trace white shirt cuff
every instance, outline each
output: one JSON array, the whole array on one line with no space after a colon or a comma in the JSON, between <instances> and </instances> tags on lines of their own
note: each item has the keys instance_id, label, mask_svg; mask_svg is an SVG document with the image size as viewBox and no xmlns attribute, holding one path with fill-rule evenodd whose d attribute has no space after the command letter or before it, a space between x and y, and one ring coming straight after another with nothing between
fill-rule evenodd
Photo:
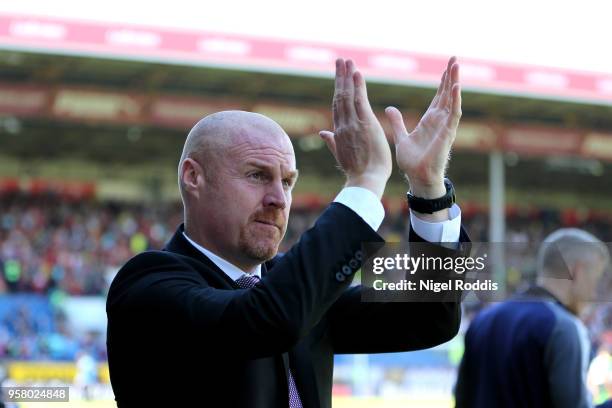
<instances>
[{"instance_id":1,"label":"white shirt cuff","mask_svg":"<svg viewBox=\"0 0 612 408\"><path fill-rule=\"evenodd\" d=\"M377 231L383 221L385 214L384 208L381 202L374 193L367 189L359 187L344 187L341 191L334 200L334 201L342 204L348 207L356 213L375 231Z\"/></svg>"},{"instance_id":2,"label":"white shirt cuff","mask_svg":"<svg viewBox=\"0 0 612 408\"><path fill-rule=\"evenodd\" d=\"M426 241L436 243L454 243L459 241L461 225L461 211L458 205L454 204L449 210L449 220L438 222L428 222L420 219L410 211L410 220L413 231Z\"/></svg>"}]
</instances>

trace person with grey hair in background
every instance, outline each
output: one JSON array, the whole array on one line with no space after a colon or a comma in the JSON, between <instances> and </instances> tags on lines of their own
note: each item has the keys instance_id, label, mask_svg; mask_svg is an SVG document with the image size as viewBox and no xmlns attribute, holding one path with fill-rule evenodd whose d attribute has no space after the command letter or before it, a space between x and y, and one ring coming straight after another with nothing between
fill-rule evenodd
<instances>
[{"instance_id":1,"label":"person with grey hair in background","mask_svg":"<svg viewBox=\"0 0 612 408\"><path fill-rule=\"evenodd\" d=\"M610 254L605 244L588 232L573 228L563 228L546 237L539 250L538 257L537 283L526 290L514 296L508 301L502 302L485 309L477 315L469 327L465 337L465 350L460 366L455 390L456 408L493 407L562 407L573 408L592 407L591 397L586 386L586 378L590 347L586 328L579 318L584 313L595 296L598 284L610 260Z\"/></svg>"}]
</instances>

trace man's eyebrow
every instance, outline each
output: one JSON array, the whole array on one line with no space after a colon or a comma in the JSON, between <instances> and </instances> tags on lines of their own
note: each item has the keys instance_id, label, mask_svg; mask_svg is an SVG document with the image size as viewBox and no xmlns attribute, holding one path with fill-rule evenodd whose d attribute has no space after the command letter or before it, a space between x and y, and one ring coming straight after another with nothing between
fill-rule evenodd
<instances>
[{"instance_id":1,"label":"man's eyebrow","mask_svg":"<svg viewBox=\"0 0 612 408\"><path fill-rule=\"evenodd\" d=\"M258 161L248 161L244 164L249 167L254 167L263 170L269 170L267 171L273 170L273 167L266 163ZM293 180L297 180L297 179L299 175L299 171L300 170L296 169L287 172L289 177Z\"/></svg>"}]
</instances>

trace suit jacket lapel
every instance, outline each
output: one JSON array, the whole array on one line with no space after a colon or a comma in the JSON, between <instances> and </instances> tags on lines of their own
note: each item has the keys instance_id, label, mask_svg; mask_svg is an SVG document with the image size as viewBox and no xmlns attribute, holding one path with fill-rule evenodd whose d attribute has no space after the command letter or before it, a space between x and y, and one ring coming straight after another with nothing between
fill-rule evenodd
<instances>
[{"instance_id":1,"label":"suit jacket lapel","mask_svg":"<svg viewBox=\"0 0 612 408\"><path fill-rule=\"evenodd\" d=\"M285 371L286 378L288 378L290 363L289 358L289 353L285 352L286 353L282 353L281 358L283 369L284 373ZM269 263L263 263L261 267L261 275L263 279L266 276ZM288 382L287 384L287 391L288 389Z\"/></svg>"},{"instance_id":2,"label":"suit jacket lapel","mask_svg":"<svg viewBox=\"0 0 612 408\"><path fill-rule=\"evenodd\" d=\"M223 283L223 287L230 286L237 289L238 287L234 281L213 262L200 251L188 242L183 234L184 230L184 224L181 224L173 236L164 247L162 250L179 254L193 259L201 263L210 270L215 271L215 277L218 277L218 283ZM203 276L210 284L215 286L213 282L210 282L210 275Z\"/></svg>"},{"instance_id":3,"label":"suit jacket lapel","mask_svg":"<svg viewBox=\"0 0 612 408\"><path fill-rule=\"evenodd\" d=\"M307 343L303 341L296 346L293 350L281 354L278 360L285 374L285 379L288 378L290 364L293 368L293 373L303 405L309 407L320 407L319 395L315 375L309 355ZM214 271L215 278L217 278L217 283L210 282L210 273L204 276L208 283L216 287L225 287L229 286L236 289L239 289L235 282L228 276L213 262L200 251L188 242L183 235L184 225L182 223L162 250L179 254L200 262L206 269ZM274 259L262 264L261 270L262 278L267 274L267 268L274 266ZM288 384L286 380L285 383L288 399Z\"/></svg>"},{"instance_id":4,"label":"suit jacket lapel","mask_svg":"<svg viewBox=\"0 0 612 408\"><path fill-rule=\"evenodd\" d=\"M311 354L309 348L308 337L297 344L289 353L289 358L290 364L303 407L311 407L315 408L320 407L319 390L317 384L315 372L312 365L313 363Z\"/></svg>"},{"instance_id":5,"label":"suit jacket lapel","mask_svg":"<svg viewBox=\"0 0 612 408\"><path fill-rule=\"evenodd\" d=\"M311 407L315 408L320 407L319 392L308 346L307 339L301 341L291 350L287 353L282 353L282 360L287 378L289 374L289 368L292 367L292 371L303 407ZM262 265L262 278L264 277L269 267L272 267L276 258Z\"/></svg>"}]
</instances>

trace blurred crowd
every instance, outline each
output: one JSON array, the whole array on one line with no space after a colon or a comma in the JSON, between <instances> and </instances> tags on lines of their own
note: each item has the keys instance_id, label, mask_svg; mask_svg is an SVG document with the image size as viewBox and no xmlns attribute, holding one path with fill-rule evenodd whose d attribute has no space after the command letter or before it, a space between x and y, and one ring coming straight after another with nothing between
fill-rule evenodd
<instances>
[{"instance_id":1,"label":"blurred crowd","mask_svg":"<svg viewBox=\"0 0 612 408\"><path fill-rule=\"evenodd\" d=\"M77 335L73 332L61 307L56 307L44 297L28 294L17 294L0 300L0 359L31 360L37 361L44 360L74 360L79 354L86 353L92 356L98 361L106 360L106 349L102 333L88 332Z\"/></svg>"},{"instance_id":2,"label":"blurred crowd","mask_svg":"<svg viewBox=\"0 0 612 408\"><path fill-rule=\"evenodd\" d=\"M182 208L179 204L101 202L92 199L82 200L71 199L54 194L36 194L12 193L0 196L0 294L37 294L50 300L50 309L43 313L32 309L31 302L22 302L16 310L3 314L0 300L0 357L32 359L48 358L59 359L71 359L84 347L98 359L105 359L104 339L96 332L77 339L71 335L60 310L53 307L54 301L70 295L104 296L112 278L120 266L133 255L148 249L160 249L182 220ZM550 231L563 226L573 226L586 229L606 242L612 241L612 220L549 209L539 209L535 211L511 211L508 215L506 241L523 244L532 250ZM281 251L288 249L306 229L312 225L323 208L318 204L293 209ZM463 208L463 220L474 242L486 242L488 238L488 219L485 211L472 209L466 204ZM399 241L406 233L408 210L404 209L393 213L389 212L379 232L390 241ZM519 264L508 260L509 275L525 273L536 268L533 264ZM605 327L612 327L612 322L603 322L594 317L594 322Z\"/></svg>"},{"instance_id":3,"label":"blurred crowd","mask_svg":"<svg viewBox=\"0 0 612 408\"><path fill-rule=\"evenodd\" d=\"M160 249L182 220L181 204L137 204L74 200L51 194L28 195L14 193L1 196L0 206L0 293L15 292L48 293L56 289L71 295L91 295L104 294L109 280L120 266L133 255L148 249ZM581 220L559 211L542 209L530 212L508 214L506 242L533 244L540 242L551 231L562 226L575 226L589 230L605 242L612 241L612 219L585 217ZM286 236L280 251L288 249L315 220L322 210L319 205L311 208L301 207L292 211ZM480 211L464 211L463 219L473 242L488 242L487 213ZM388 214L379 232L391 241L399 241L406 233L407 209Z\"/></svg>"},{"instance_id":4,"label":"blurred crowd","mask_svg":"<svg viewBox=\"0 0 612 408\"><path fill-rule=\"evenodd\" d=\"M124 204L105 202L68 200L52 194L30 196L16 193L2 196L0 202L0 267L3 272L0 281L0 292L19 292L48 293L56 289L71 295L85 295L104 294L107 286L106 278L134 254L149 249L160 248L183 217L178 204L169 207Z\"/></svg>"}]
</instances>

